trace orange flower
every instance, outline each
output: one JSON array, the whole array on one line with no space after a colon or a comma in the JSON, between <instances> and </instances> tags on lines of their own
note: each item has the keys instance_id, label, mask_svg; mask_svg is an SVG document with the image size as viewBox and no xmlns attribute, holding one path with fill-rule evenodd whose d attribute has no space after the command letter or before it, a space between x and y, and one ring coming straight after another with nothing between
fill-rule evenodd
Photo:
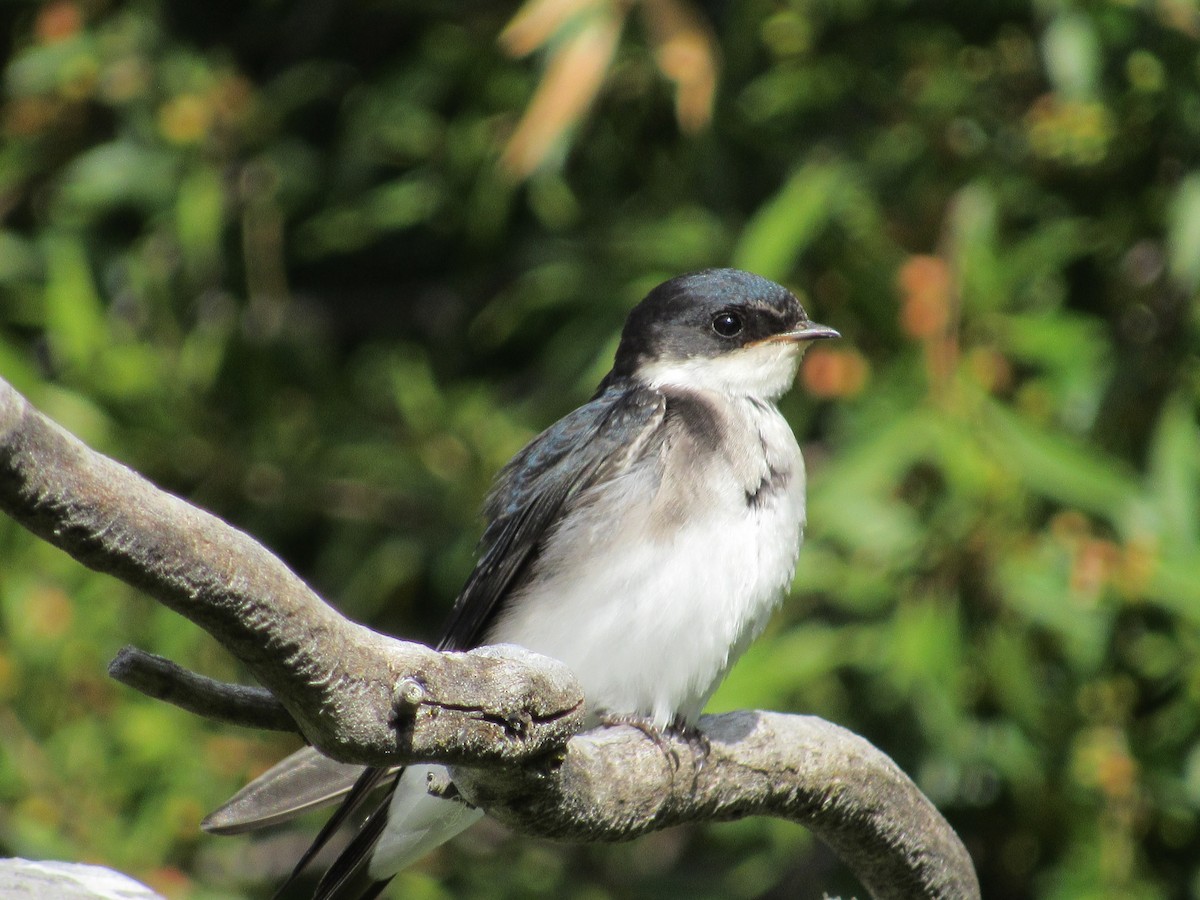
<instances>
[{"instance_id":1,"label":"orange flower","mask_svg":"<svg viewBox=\"0 0 1200 900\"><path fill-rule=\"evenodd\" d=\"M868 381L870 369L867 360L856 351L819 347L808 350L805 356L802 376L805 387L814 396L823 398L852 397L860 393Z\"/></svg>"},{"instance_id":2,"label":"orange flower","mask_svg":"<svg viewBox=\"0 0 1200 900\"><path fill-rule=\"evenodd\" d=\"M62 0L45 5L39 12L35 24L35 32L39 41L44 44L58 43L73 36L82 28L82 15L77 5L69 0Z\"/></svg>"},{"instance_id":3,"label":"orange flower","mask_svg":"<svg viewBox=\"0 0 1200 900\"><path fill-rule=\"evenodd\" d=\"M929 255L913 255L900 268L897 280L903 296L901 323L905 332L914 338L927 339L943 333L949 321L952 278L949 266L943 258Z\"/></svg>"}]
</instances>

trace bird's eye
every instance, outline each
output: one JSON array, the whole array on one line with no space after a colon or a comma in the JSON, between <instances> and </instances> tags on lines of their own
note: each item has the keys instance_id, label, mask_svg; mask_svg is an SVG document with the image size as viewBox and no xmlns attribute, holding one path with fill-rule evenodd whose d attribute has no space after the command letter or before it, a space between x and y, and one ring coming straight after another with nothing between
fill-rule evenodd
<instances>
[{"instance_id":1,"label":"bird's eye","mask_svg":"<svg viewBox=\"0 0 1200 900\"><path fill-rule=\"evenodd\" d=\"M738 313L726 310L719 313L713 317L712 324L713 331L718 335L724 338L731 338L741 333L744 326L743 319Z\"/></svg>"}]
</instances>

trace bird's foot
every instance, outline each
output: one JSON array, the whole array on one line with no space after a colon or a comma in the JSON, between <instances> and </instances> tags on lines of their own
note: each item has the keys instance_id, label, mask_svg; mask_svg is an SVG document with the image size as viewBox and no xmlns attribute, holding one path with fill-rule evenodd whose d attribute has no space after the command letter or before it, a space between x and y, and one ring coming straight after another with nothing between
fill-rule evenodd
<instances>
[{"instance_id":1,"label":"bird's foot","mask_svg":"<svg viewBox=\"0 0 1200 900\"><path fill-rule=\"evenodd\" d=\"M683 741L691 751L693 788L695 788L699 778L707 765L712 746L708 735L695 725L677 717L668 728L668 732ZM676 756L677 764L678 769L678 757Z\"/></svg>"},{"instance_id":2,"label":"bird's foot","mask_svg":"<svg viewBox=\"0 0 1200 900\"><path fill-rule=\"evenodd\" d=\"M702 767L709 756L712 748L709 736L695 725L677 717L667 729L669 733L684 740L692 751L694 757L697 761L698 766Z\"/></svg>"},{"instance_id":3,"label":"bird's foot","mask_svg":"<svg viewBox=\"0 0 1200 900\"><path fill-rule=\"evenodd\" d=\"M624 714L602 713L599 718L599 724L605 727L626 726L635 728L653 741L662 749L666 749L665 737L666 732L651 719L647 717L631 714Z\"/></svg>"},{"instance_id":4,"label":"bird's foot","mask_svg":"<svg viewBox=\"0 0 1200 900\"><path fill-rule=\"evenodd\" d=\"M607 726L626 725L635 728L651 739L663 754L671 761L673 768L678 769L681 763L679 755L675 748L668 743L667 737L677 738L685 742L692 752L694 764L697 772L703 769L711 750L711 744L707 735L694 725L678 718L664 729L658 726L650 718L629 714L603 714L600 719L600 725Z\"/></svg>"},{"instance_id":5,"label":"bird's foot","mask_svg":"<svg viewBox=\"0 0 1200 900\"><path fill-rule=\"evenodd\" d=\"M658 749L671 761L674 768L678 768L679 762L678 753L666 742L667 733L650 718L631 714L619 714L603 713L600 717L600 724L605 727L609 727L625 725L636 729L652 740Z\"/></svg>"}]
</instances>

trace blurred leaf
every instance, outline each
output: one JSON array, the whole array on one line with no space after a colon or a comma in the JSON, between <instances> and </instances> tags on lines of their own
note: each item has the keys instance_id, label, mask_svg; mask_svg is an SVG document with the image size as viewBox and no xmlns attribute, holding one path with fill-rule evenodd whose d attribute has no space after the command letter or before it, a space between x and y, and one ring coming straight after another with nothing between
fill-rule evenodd
<instances>
[{"instance_id":1,"label":"blurred leaf","mask_svg":"<svg viewBox=\"0 0 1200 900\"><path fill-rule=\"evenodd\" d=\"M840 629L833 629L814 623L752 646L718 689L707 709L717 712L741 709L769 709L786 708L787 698L850 662L854 655L846 653L853 638Z\"/></svg>"},{"instance_id":2,"label":"blurred leaf","mask_svg":"<svg viewBox=\"0 0 1200 900\"><path fill-rule=\"evenodd\" d=\"M225 202L223 186L218 173L206 167L199 167L190 171L179 184L176 202L176 227L181 249L191 269L198 273L205 273L217 264L220 254Z\"/></svg>"},{"instance_id":3,"label":"blurred leaf","mask_svg":"<svg viewBox=\"0 0 1200 900\"><path fill-rule=\"evenodd\" d=\"M655 55L656 62L662 74L675 84L676 101L675 106L676 119L684 132L695 133L710 123L717 81L719 53L714 36L704 17L686 0L645 0L639 5Z\"/></svg>"},{"instance_id":4,"label":"blurred leaf","mask_svg":"<svg viewBox=\"0 0 1200 900\"><path fill-rule=\"evenodd\" d=\"M97 146L78 156L64 172L57 203L59 209L69 222L86 221L123 206L154 210L167 207L174 201L177 182L178 166L171 155L158 149L130 141L120 140Z\"/></svg>"},{"instance_id":5,"label":"blurred leaf","mask_svg":"<svg viewBox=\"0 0 1200 900\"><path fill-rule=\"evenodd\" d=\"M1154 570L1145 589L1147 596L1159 606L1180 616L1194 627L1200 624L1200 584L1195 577L1197 554L1192 552L1184 554L1164 554L1155 561Z\"/></svg>"},{"instance_id":6,"label":"blurred leaf","mask_svg":"<svg viewBox=\"0 0 1200 900\"><path fill-rule=\"evenodd\" d=\"M26 356L4 342L0 342L0 376L10 383L13 387L27 397L31 395L36 396L40 383L39 374Z\"/></svg>"},{"instance_id":7,"label":"blurred leaf","mask_svg":"<svg viewBox=\"0 0 1200 900\"><path fill-rule=\"evenodd\" d=\"M1066 373L1082 371L1094 378L1104 353L1104 335L1101 325L1092 318L1061 312L1052 315L1040 314L1027 315L1008 313L998 325L1004 349L1020 361L1050 367L1058 372Z\"/></svg>"},{"instance_id":8,"label":"blurred leaf","mask_svg":"<svg viewBox=\"0 0 1200 900\"><path fill-rule=\"evenodd\" d=\"M1038 661L1023 635L1014 629L997 626L985 635L986 642L982 662L987 670L996 699L1007 713L1025 728L1039 730L1046 724L1044 718L1047 711L1046 696L1039 688L1037 677Z\"/></svg>"},{"instance_id":9,"label":"blurred leaf","mask_svg":"<svg viewBox=\"0 0 1200 900\"><path fill-rule=\"evenodd\" d=\"M530 8L554 8L566 11L543 38L534 38L535 46L545 40L549 43L547 67L535 93L505 148L501 161L503 167L517 178L527 177L543 165L555 151L561 151L567 132L579 124L600 89L615 52L624 22L625 10L607 0L586 4L532 0L507 30L509 43L518 55L530 51L513 35Z\"/></svg>"},{"instance_id":10,"label":"blurred leaf","mask_svg":"<svg viewBox=\"0 0 1200 900\"><path fill-rule=\"evenodd\" d=\"M1177 282L1187 291L1194 292L1200 288L1200 173L1194 172L1181 179L1169 208L1169 219L1167 236L1170 271Z\"/></svg>"},{"instance_id":11,"label":"blurred leaf","mask_svg":"<svg viewBox=\"0 0 1200 900\"><path fill-rule=\"evenodd\" d=\"M42 274L42 260L34 244L11 230L0 230L0 284L16 281L31 280Z\"/></svg>"},{"instance_id":12,"label":"blurred leaf","mask_svg":"<svg viewBox=\"0 0 1200 900\"><path fill-rule=\"evenodd\" d=\"M428 218L435 212L441 199L441 191L430 179L417 176L382 185L367 198L367 209L371 219L381 230L406 228Z\"/></svg>"},{"instance_id":13,"label":"blurred leaf","mask_svg":"<svg viewBox=\"0 0 1200 900\"><path fill-rule=\"evenodd\" d=\"M978 446L970 430L927 409L911 410L907 417L872 435L872 439L826 465L809 489L809 508L810 533L836 540L864 554L865 559L899 562L915 554L925 528L913 509L898 498L905 478L919 462L935 465L954 481L955 487L977 497L990 492L997 472L991 460Z\"/></svg>"},{"instance_id":14,"label":"blurred leaf","mask_svg":"<svg viewBox=\"0 0 1200 900\"><path fill-rule=\"evenodd\" d=\"M47 385L43 384L36 394L38 408L57 423L94 449L107 452L112 448L112 422L106 410L89 398L71 390L65 389L57 385Z\"/></svg>"},{"instance_id":15,"label":"blurred leaf","mask_svg":"<svg viewBox=\"0 0 1200 900\"><path fill-rule=\"evenodd\" d=\"M1097 92L1101 61L1101 47L1089 16L1075 11L1063 11L1054 16L1042 37L1042 52L1047 71L1056 90L1069 99L1088 100Z\"/></svg>"},{"instance_id":16,"label":"blurred leaf","mask_svg":"<svg viewBox=\"0 0 1200 900\"><path fill-rule=\"evenodd\" d=\"M620 237L622 251L631 259L649 268L678 272L698 270L710 266L713 260L722 258L727 252L728 238L724 223L708 209L700 206L682 206L656 219L630 222L626 233Z\"/></svg>"},{"instance_id":17,"label":"blurred leaf","mask_svg":"<svg viewBox=\"0 0 1200 900\"><path fill-rule=\"evenodd\" d=\"M13 95L22 96L51 94L60 88L73 69L78 70L79 66L92 61L94 45L82 35L73 38L24 47L11 60L6 69L6 86Z\"/></svg>"},{"instance_id":18,"label":"blurred leaf","mask_svg":"<svg viewBox=\"0 0 1200 900\"><path fill-rule=\"evenodd\" d=\"M91 265L85 246L79 238L63 232L47 234L43 241L47 278L44 294L46 326L52 346L63 362L82 369L94 363L105 347L108 337L103 307L92 276Z\"/></svg>"},{"instance_id":19,"label":"blurred leaf","mask_svg":"<svg viewBox=\"0 0 1200 900\"><path fill-rule=\"evenodd\" d=\"M775 280L782 280L791 271L800 255L829 220L837 204L837 194L843 183L844 171L839 164L810 162L794 173L772 199L760 208L746 225L733 254L733 265Z\"/></svg>"},{"instance_id":20,"label":"blurred leaf","mask_svg":"<svg viewBox=\"0 0 1200 900\"><path fill-rule=\"evenodd\" d=\"M1139 487L1122 467L1085 446L1046 430L1035 428L1022 417L995 403L985 403L979 411L983 428L980 433L998 459L1002 460L1033 491L1072 507L1089 511L1106 519L1121 532L1129 532L1140 495Z\"/></svg>"},{"instance_id":21,"label":"blurred leaf","mask_svg":"<svg viewBox=\"0 0 1200 900\"><path fill-rule=\"evenodd\" d=\"M1040 629L1056 638L1074 668L1084 675L1094 674L1102 665L1111 627L1111 614L1090 603L1071 596L1066 570L1067 560L1057 555L1056 549L1050 546L1042 546L1026 552L1011 552L1001 559L996 571L996 583L1002 593L1006 606L1021 617L1026 625Z\"/></svg>"},{"instance_id":22,"label":"blurred leaf","mask_svg":"<svg viewBox=\"0 0 1200 900\"><path fill-rule=\"evenodd\" d=\"M902 605L897 609L892 626L886 662L890 676L898 687L922 695L921 712L936 727L947 727L950 723L944 718L934 723L934 717L949 716L948 709L961 701L961 673L963 661L958 652L961 646L959 621L954 603L941 601L936 598L923 598L915 602ZM927 690L936 684L936 691Z\"/></svg>"},{"instance_id":23,"label":"blurred leaf","mask_svg":"<svg viewBox=\"0 0 1200 900\"><path fill-rule=\"evenodd\" d=\"M1149 483L1161 521L1155 523L1154 532L1163 536L1164 543L1169 547L1193 554L1200 553L1200 429L1197 425L1194 407L1177 394L1164 406L1151 446Z\"/></svg>"},{"instance_id":24,"label":"blurred leaf","mask_svg":"<svg viewBox=\"0 0 1200 900\"><path fill-rule=\"evenodd\" d=\"M997 205L993 192L982 183L975 183L960 190L953 199L949 225L950 235L954 249L954 259L961 285L963 302L989 309L1000 307L1007 298L998 258Z\"/></svg>"}]
</instances>

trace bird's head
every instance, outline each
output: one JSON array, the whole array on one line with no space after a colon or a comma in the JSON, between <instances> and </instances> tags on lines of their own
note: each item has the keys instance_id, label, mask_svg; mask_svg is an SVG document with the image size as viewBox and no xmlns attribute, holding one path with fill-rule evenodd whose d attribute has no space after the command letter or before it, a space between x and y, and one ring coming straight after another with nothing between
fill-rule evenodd
<instances>
[{"instance_id":1,"label":"bird's head","mask_svg":"<svg viewBox=\"0 0 1200 900\"><path fill-rule=\"evenodd\" d=\"M774 399L790 387L802 352L812 340L840 336L834 329L811 322L797 298L787 289L760 276L734 269L711 269L674 278L656 287L629 313L618 348L612 376L631 377L655 387L671 386Z\"/></svg>"}]
</instances>

